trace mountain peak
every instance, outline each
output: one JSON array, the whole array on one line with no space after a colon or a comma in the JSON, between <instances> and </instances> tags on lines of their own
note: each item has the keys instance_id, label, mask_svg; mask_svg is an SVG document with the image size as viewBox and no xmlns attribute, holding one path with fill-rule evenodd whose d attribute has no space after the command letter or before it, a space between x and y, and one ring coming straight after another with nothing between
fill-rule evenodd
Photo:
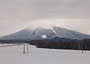
<instances>
[{"instance_id":1,"label":"mountain peak","mask_svg":"<svg viewBox=\"0 0 90 64\"><path fill-rule=\"evenodd\" d=\"M28 29L34 29L38 28L43 29L50 29L54 27L58 27L54 25L42 26L43 25L39 26L29 26L25 28Z\"/></svg>"},{"instance_id":2,"label":"mountain peak","mask_svg":"<svg viewBox=\"0 0 90 64\"><path fill-rule=\"evenodd\" d=\"M0 39L6 40L9 39L20 39L20 40L24 39L29 40L27 39L31 40L35 40L46 39L51 39L56 37L63 38L76 39L81 39L90 38L90 35L83 34L79 32L70 30L56 26L52 26L48 28L46 27L39 26L37 27L28 27L20 31L13 34L2 37Z\"/></svg>"}]
</instances>

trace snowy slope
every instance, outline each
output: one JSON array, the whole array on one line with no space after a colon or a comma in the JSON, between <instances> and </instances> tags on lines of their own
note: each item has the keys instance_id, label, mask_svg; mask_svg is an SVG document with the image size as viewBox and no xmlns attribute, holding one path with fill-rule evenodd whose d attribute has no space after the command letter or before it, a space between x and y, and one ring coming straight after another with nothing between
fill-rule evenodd
<instances>
[{"instance_id":1,"label":"snowy slope","mask_svg":"<svg viewBox=\"0 0 90 64\"><path fill-rule=\"evenodd\" d=\"M88 50L87 53L83 53L82 55L81 51L71 50L62 50L48 49L43 49L37 48L33 46L29 45L29 54L27 55L28 54L25 55L21 52L23 51L22 48L23 50L23 45L19 45L21 46L8 47L4 48L0 48L0 64L90 64L90 53Z\"/></svg>"},{"instance_id":2,"label":"snowy slope","mask_svg":"<svg viewBox=\"0 0 90 64\"><path fill-rule=\"evenodd\" d=\"M44 35L47 39L51 39L55 37L66 38L75 39L79 39L90 38L90 35L83 34L75 31L70 30L63 28L62 28L55 26L51 27L53 28L48 28L48 29L44 27L45 28L41 27L37 27L36 29L32 29L28 28L22 30L16 33L2 37L0 39L7 39L5 40L10 39L20 39L20 40L24 39L29 40L27 39L31 40L34 40L43 39L42 36Z\"/></svg>"},{"instance_id":3,"label":"snowy slope","mask_svg":"<svg viewBox=\"0 0 90 64\"><path fill-rule=\"evenodd\" d=\"M56 27L57 26L53 27L53 28L60 37L65 38L75 39L79 39L90 38L90 35L88 35L75 31L69 30L64 28Z\"/></svg>"}]
</instances>

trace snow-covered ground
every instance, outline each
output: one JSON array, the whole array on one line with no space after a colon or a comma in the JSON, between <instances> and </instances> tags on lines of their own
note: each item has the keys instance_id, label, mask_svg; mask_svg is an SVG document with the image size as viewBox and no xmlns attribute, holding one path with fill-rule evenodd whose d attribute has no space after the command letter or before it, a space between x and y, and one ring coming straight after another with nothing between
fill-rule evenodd
<instances>
[{"instance_id":1,"label":"snow-covered ground","mask_svg":"<svg viewBox=\"0 0 90 64\"><path fill-rule=\"evenodd\" d=\"M29 54L25 54L25 55L21 52L23 52L23 45L18 45L20 46L5 47L0 47L0 64L90 64L90 53L88 50L87 53L83 53L82 55L81 51L71 50L62 50L48 49L43 49L37 48L34 46L29 45Z\"/></svg>"}]
</instances>

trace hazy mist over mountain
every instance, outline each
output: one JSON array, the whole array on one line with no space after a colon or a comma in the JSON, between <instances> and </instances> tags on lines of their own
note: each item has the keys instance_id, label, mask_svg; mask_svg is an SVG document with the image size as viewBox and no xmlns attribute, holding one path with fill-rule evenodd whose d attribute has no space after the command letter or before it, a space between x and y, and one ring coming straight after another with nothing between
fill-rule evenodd
<instances>
[{"instance_id":1,"label":"hazy mist over mountain","mask_svg":"<svg viewBox=\"0 0 90 64\"><path fill-rule=\"evenodd\" d=\"M68 29L75 30L81 32L81 33L90 34L90 12L89 14L90 10L90 0L0 0L0 36L8 35L9 34L14 33L22 29L27 27L28 26L32 27L32 26L36 27L37 26L41 26L48 27L52 25L54 25L67 28Z\"/></svg>"}]
</instances>

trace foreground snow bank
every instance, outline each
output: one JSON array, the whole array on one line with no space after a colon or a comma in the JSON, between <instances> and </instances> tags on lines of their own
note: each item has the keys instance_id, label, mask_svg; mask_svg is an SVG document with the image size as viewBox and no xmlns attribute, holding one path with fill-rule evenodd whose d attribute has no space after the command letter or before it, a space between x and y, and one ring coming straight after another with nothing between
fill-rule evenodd
<instances>
[{"instance_id":1,"label":"foreground snow bank","mask_svg":"<svg viewBox=\"0 0 90 64\"><path fill-rule=\"evenodd\" d=\"M74 50L75 51L71 50L62 50L48 49L43 49L37 48L33 46L29 45L29 54L27 55L26 53L25 55L21 52L23 52L23 45L19 45L21 46L6 47L0 48L0 64L90 64L90 53L88 50L87 53L83 53L82 55L81 51L76 51Z\"/></svg>"}]
</instances>

